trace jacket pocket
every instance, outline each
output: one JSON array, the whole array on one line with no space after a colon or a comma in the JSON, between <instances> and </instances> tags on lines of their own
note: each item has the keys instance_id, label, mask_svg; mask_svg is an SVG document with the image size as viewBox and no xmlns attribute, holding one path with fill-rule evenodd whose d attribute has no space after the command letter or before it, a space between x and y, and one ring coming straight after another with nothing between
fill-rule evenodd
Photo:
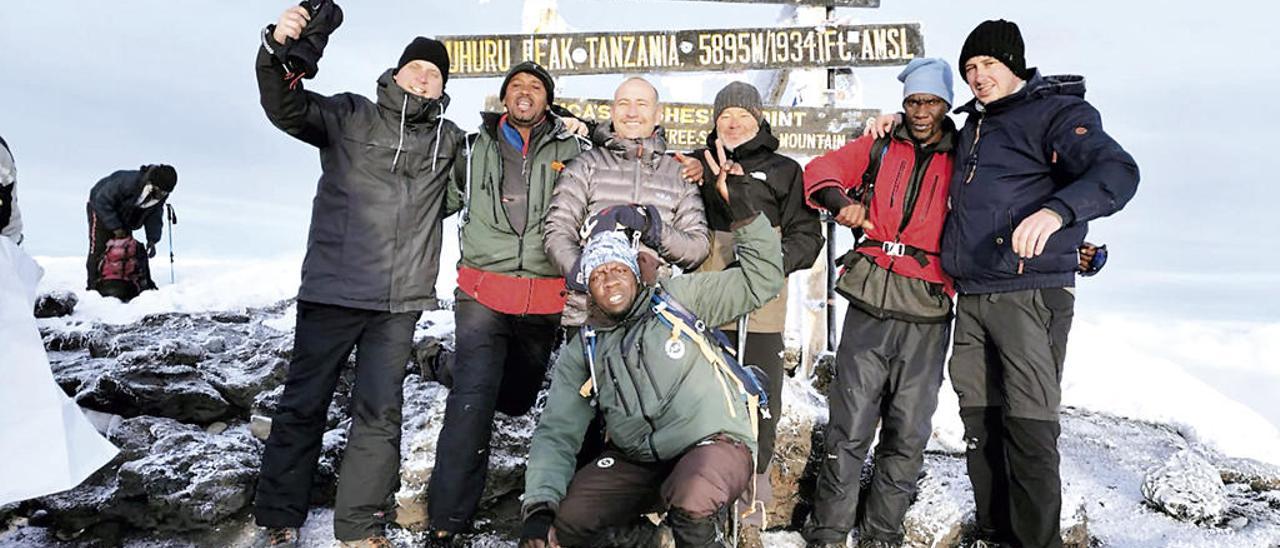
<instances>
[{"instance_id":1,"label":"jacket pocket","mask_svg":"<svg viewBox=\"0 0 1280 548\"><path fill-rule=\"evenodd\" d=\"M992 224L995 230L989 244L993 246L994 254L994 267L996 271L1005 274L1022 274L1025 269L1025 263L1023 264L1024 268L1020 269L1021 258L1017 256L1012 247L1013 241L1012 235L1015 229L1013 211L1005 209L994 212Z\"/></svg>"}]
</instances>

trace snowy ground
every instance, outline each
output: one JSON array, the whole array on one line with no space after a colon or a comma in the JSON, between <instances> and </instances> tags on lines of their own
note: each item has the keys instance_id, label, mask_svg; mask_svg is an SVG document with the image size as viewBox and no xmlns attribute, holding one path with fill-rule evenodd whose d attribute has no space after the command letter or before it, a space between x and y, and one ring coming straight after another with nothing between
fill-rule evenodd
<instances>
[{"instance_id":1,"label":"snowy ground","mask_svg":"<svg viewBox=\"0 0 1280 548\"><path fill-rule=\"evenodd\" d=\"M1275 394L1277 372L1268 357L1280 350L1280 325L1193 321L1089 312L1097 304L1084 301L1075 323L1064 381L1064 405L1171 425L1184 437L1236 457L1247 457L1280 465L1280 431L1257 411L1225 394L1216 378L1224 374L1252 378L1256 391ZM40 321L88 329L93 322L132 323L151 313L175 311L189 312L228 310L269 305L295 295L300 262L296 257L265 261L182 261L178 284L167 284L167 269L156 268L161 290L146 293L128 305L79 289L83 280L82 258L37 258L47 271L40 291L70 290L81 299L74 316ZM1093 521L1091 532L1117 545L1159 546L1234 543L1240 541L1259 546L1269 545L1260 536L1275 533L1270 528L1214 541L1215 533L1150 515L1137 491L1142 469L1158 463L1135 460L1133 464L1104 470L1064 467L1064 514L1077 507L1087 507ZM930 474L965 488L963 465L951 455L962 451L960 426L954 392L944 386L934 425ZM1064 461L1087 463L1096 446L1114 452L1121 437L1110 431L1096 435L1064 436ZM307 525L317 546L328 546L330 511L319 509ZM231 525L205 539L236 546L245 543L253 528ZM788 387L787 406L823 411L800 384ZM1144 533L1126 536L1127 520L1136 518L1162 529L1159 535ZM797 534L782 532L768 535L768 546L803 546ZM432 330L449 331L453 326L448 311L434 312ZM293 328L293 309L269 322L284 331ZM452 286L447 269L439 288L442 297L451 296ZM24 535L42 535L37 527L9 540L42 541ZM1157 451L1125 451L1150 460ZM412 545L421 539L399 538L401 544ZM971 507L954 509L958 512L972 512ZM1200 540L1187 544L1188 534Z\"/></svg>"},{"instance_id":2,"label":"snowy ground","mask_svg":"<svg viewBox=\"0 0 1280 548\"><path fill-rule=\"evenodd\" d=\"M1089 301L1089 294L1080 295L1063 381L1064 404L1144 420L1173 424L1185 434L1231 455L1280 464L1280 429L1262 413L1280 417L1280 401L1268 396L1280 393L1280 371L1275 356L1280 355L1280 324L1196 321L1158 316L1112 315L1092 309L1104 309L1101 303ZM83 290L83 259L78 257L37 257L46 272L40 291L73 290L81 300L73 317L42 321L86 324L93 321L121 324L135 321L148 314L169 311L194 312L268 305L295 296L299 277L300 257L245 261L185 259L178 264L178 284L169 285L167 265L158 260L152 264L160 290L145 293L127 305ZM962 431L954 393L945 386L934 422L936 449L950 450L959 446ZM451 298L453 285L451 269L444 268L437 289L441 298ZM276 322L281 329L292 329L291 313ZM448 314L440 314L438 329L451 330ZM445 256L444 265L452 264L453 259Z\"/></svg>"}]
</instances>

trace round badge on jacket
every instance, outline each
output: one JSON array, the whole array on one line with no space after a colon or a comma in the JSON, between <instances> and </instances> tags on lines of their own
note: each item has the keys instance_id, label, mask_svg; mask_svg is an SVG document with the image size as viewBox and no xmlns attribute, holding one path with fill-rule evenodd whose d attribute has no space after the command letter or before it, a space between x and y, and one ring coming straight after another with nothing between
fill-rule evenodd
<instances>
[{"instance_id":1,"label":"round badge on jacket","mask_svg":"<svg viewBox=\"0 0 1280 548\"><path fill-rule=\"evenodd\" d=\"M686 350L684 342L679 339L668 339L664 347L666 354L672 359L679 360L685 355Z\"/></svg>"}]
</instances>

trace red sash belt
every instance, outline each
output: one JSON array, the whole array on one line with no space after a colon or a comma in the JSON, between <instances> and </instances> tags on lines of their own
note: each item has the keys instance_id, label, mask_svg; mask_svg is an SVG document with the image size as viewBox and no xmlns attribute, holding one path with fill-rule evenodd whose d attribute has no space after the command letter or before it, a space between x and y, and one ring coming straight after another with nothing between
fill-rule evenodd
<instances>
[{"instance_id":1,"label":"red sash belt","mask_svg":"<svg viewBox=\"0 0 1280 548\"><path fill-rule=\"evenodd\" d=\"M562 312L567 298L565 283L563 278L533 278L512 276L459 266L457 282L459 289L490 309L501 313L515 315L527 315L558 314Z\"/></svg>"}]
</instances>

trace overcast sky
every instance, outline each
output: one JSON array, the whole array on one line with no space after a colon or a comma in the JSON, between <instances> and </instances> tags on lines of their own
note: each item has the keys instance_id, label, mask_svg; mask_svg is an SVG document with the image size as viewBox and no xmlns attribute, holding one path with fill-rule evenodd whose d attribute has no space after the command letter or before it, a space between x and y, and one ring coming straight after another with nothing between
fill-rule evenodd
<instances>
[{"instance_id":1,"label":"overcast sky","mask_svg":"<svg viewBox=\"0 0 1280 548\"><path fill-rule=\"evenodd\" d=\"M1143 178L1136 198L1121 215L1092 224L1091 239L1109 243L1114 258L1103 277L1085 282L1099 299L1121 309L1220 319L1280 320L1280 243L1271 216L1280 201L1276 175L1262 169L1271 152L1280 83L1279 44L1273 26L1280 12L1272 2L1131 2L1101 1L1057 2L884 0L881 9L840 8L838 15L868 22L921 22L928 54L954 62L965 36L980 20L1002 17L1018 22L1026 38L1028 63L1047 73L1076 73L1088 76L1088 98L1102 113L1106 129L1137 158ZM302 252L318 167L316 151L271 127L259 108L252 67L260 29L290 3L250 0L197 4L167 0L97 2L7 1L0 23L0 134L11 144L18 166L28 251L37 255L75 256L87 249L84 204L92 184L113 170L160 162L176 165L181 180L173 199L181 219L174 242L179 256L274 257ZM436 2L406 1L345 2L346 22L332 38L318 78L307 87L325 93L348 91L371 94L376 76L396 60L404 44L415 35L520 33L522 2L511 0ZM575 30L590 31L770 26L777 20L779 6L672 0L560 0L561 15ZM497 92L498 79L455 80L446 89L454 99L448 115L465 128L475 128L484 96ZM858 69L867 108L898 109L900 99L896 68ZM561 78L560 95L608 97L619 76ZM708 81L702 100L709 101L724 79L690 75ZM957 102L972 96L960 86Z\"/></svg>"}]
</instances>

